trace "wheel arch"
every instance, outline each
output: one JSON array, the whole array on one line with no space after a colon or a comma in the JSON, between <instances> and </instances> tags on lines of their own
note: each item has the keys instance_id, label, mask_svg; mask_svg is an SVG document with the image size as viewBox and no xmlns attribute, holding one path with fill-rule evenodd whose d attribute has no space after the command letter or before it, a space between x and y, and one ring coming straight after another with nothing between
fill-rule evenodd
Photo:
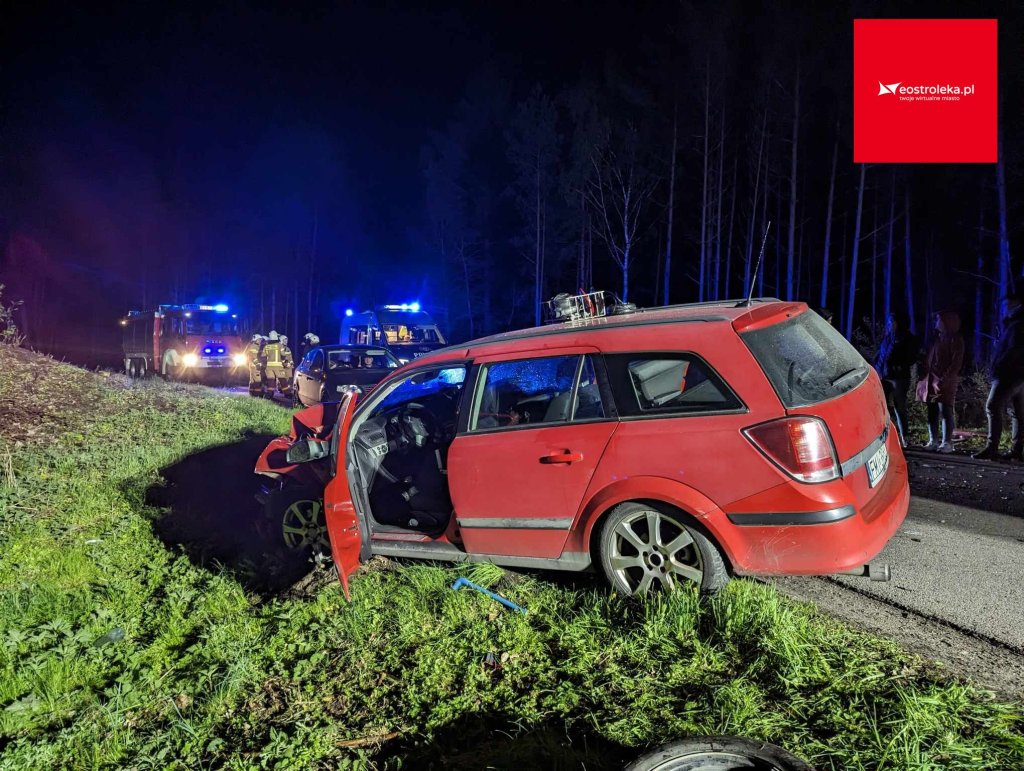
<instances>
[{"instance_id":1,"label":"wheel arch","mask_svg":"<svg viewBox=\"0 0 1024 771\"><path fill-rule=\"evenodd\" d=\"M719 525L725 516L716 504L697 490L677 481L661 477L633 477L608 485L590 498L579 517L575 530L581 535L580 548L590 553L593 560L597 564L601 527L606 518L618 505L628 502L635 502L670 509L677 515L705 535L719 549L729 574L733 574L733 558L726 540L721 532Z\"/></svg>"}]
</instances>

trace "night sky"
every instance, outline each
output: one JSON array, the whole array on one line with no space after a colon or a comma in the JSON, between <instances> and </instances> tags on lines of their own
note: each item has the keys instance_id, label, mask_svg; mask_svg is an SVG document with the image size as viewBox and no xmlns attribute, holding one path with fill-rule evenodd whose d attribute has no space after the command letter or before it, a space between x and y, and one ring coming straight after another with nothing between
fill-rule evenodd
<instances>
[{"instance_id":1,"label":"night sky","mask_svg":"<svg viewBox=\"0 0 1024 771\"><path fill-rule=\"evenodd\" d=\"M4 2L0 179L0 279L25 299L34 344L83 361L126 309L171 300L228 300L256 316L256 298L271 283L306 289L308 253L315 248L318 317L325 328L344 306L413 299L444 307L447 275L441 271L425 214L424 149L458 114L468 95L500 84L515 102L536 82L555 94L612 62L644 74L654 68L651 50L669 24L687 18L686 49L676 52L694 71L684 83L677 236L681 259L694 242L693 192L699 184L703 45L715 52L728 130L739 158L747 159L746 133L766 83L779 92L778 125L784 130L794 52L807 56L801 173L809 264L820 247L823 203L836 118L843 123L840 214L850 208L850 46L852 17L882 15L875 4L823 8L808 4L540 3L384 4L235 2L187 7L148 3L96 6ZM979 218L976 192L992 174L991 167L901 169L913 183L923 246L967 253ZM970 8L972 16L999 16L1012 205L1016 210L1018 97L1015 62L1021 53L1009 4ZM941 15L941 4L907 4L904 16ZM507 200L510 182L495 175L488 183L500 205ZM46 274L45 291L25 289L27 270ZM653 234L645 247L650 275L661 244ZM514 301L508 316L515 324L532 320ZM595 277L613 284L614 271L597 265ZM685 273L679 272L679 300L689 299ZM512 251L493 257L499 270ZM970 303L951 289L948 301Z\"/></svg>"}]
</instances>

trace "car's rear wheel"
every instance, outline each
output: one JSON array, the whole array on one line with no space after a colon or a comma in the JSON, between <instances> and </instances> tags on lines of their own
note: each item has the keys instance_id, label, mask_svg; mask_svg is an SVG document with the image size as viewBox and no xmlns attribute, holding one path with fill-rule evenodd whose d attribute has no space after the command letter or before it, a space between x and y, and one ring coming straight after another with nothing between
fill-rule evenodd
<instances>
[{"instance_id":1,"label":"car's rear wheel","mask_svg":"<svg viewBox=\"0 0 1024 771\"><path fill-rule=\"evenodd\" d=\"M697 585L702 594L716 594L728 580L728 574L723 558L717 547L699 530L673 509L640 502L625 502L611 511L603 525L600 544L600 559L604 573L615 590L625 595L644 595L661 590L671 590L687 584Z\"/></svg>"},{"instance_id":2,"label":"car's rear wheel","mask_svg":"<svg viewBox=\"0 0 1024 771\"><path fill-rule=\"evenodd\" d=\"M812 771L812 767L802 760L776 745L735 737L702 737L679 741L660 747L636 760L627 767L626 771Z\"/></svg>"}]
</instances>

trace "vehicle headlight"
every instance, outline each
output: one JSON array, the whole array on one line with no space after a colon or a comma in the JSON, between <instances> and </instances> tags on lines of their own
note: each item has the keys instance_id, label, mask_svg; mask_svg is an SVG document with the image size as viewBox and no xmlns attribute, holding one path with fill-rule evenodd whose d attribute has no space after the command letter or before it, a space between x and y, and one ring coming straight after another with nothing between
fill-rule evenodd
<instances>
[{"instance_id":1,"label":"vehicle headlight","mask_svg":"<svg viewBox=\"0 0 1024 771\"><path fill-rule=\"evenodd\" d=\"M235 353L232 358L233 364L236 366L243 366L247 364L247 356L243 353Z\"/></svg>"},{"instance_id":2,"label":"vehicle headlight","mask_svg":"<svg viewBox=\"0 0 1024 771\"><path fill-rule=\"evenodd\" d=\"M196 366L199 362L199 357L194 353L186 353L182 359L184 366L189 367Z\"/></svg>"}]
</instances>

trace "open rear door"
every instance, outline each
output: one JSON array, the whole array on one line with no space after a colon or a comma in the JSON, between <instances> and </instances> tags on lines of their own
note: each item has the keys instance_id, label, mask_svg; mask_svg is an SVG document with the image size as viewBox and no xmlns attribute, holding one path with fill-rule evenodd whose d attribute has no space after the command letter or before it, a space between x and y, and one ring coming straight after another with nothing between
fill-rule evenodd
<instances>
[{"instance_id":1,"label":"open rear door","mask_svg":"<svg viewBox=\"0 0 1024 771\"><path fill-rule=\"evenodd\" d=\"M363 536L360 519L354 505L348 475L350 445L347 440L357 399L357 393L351 390L344 397L338 408L338 416L333 443L336 448L335 473L325 490L324 499L326 521L332 554L346 598L350 597L348 578L359 567Z\"/></svg>"}]
</instances>

